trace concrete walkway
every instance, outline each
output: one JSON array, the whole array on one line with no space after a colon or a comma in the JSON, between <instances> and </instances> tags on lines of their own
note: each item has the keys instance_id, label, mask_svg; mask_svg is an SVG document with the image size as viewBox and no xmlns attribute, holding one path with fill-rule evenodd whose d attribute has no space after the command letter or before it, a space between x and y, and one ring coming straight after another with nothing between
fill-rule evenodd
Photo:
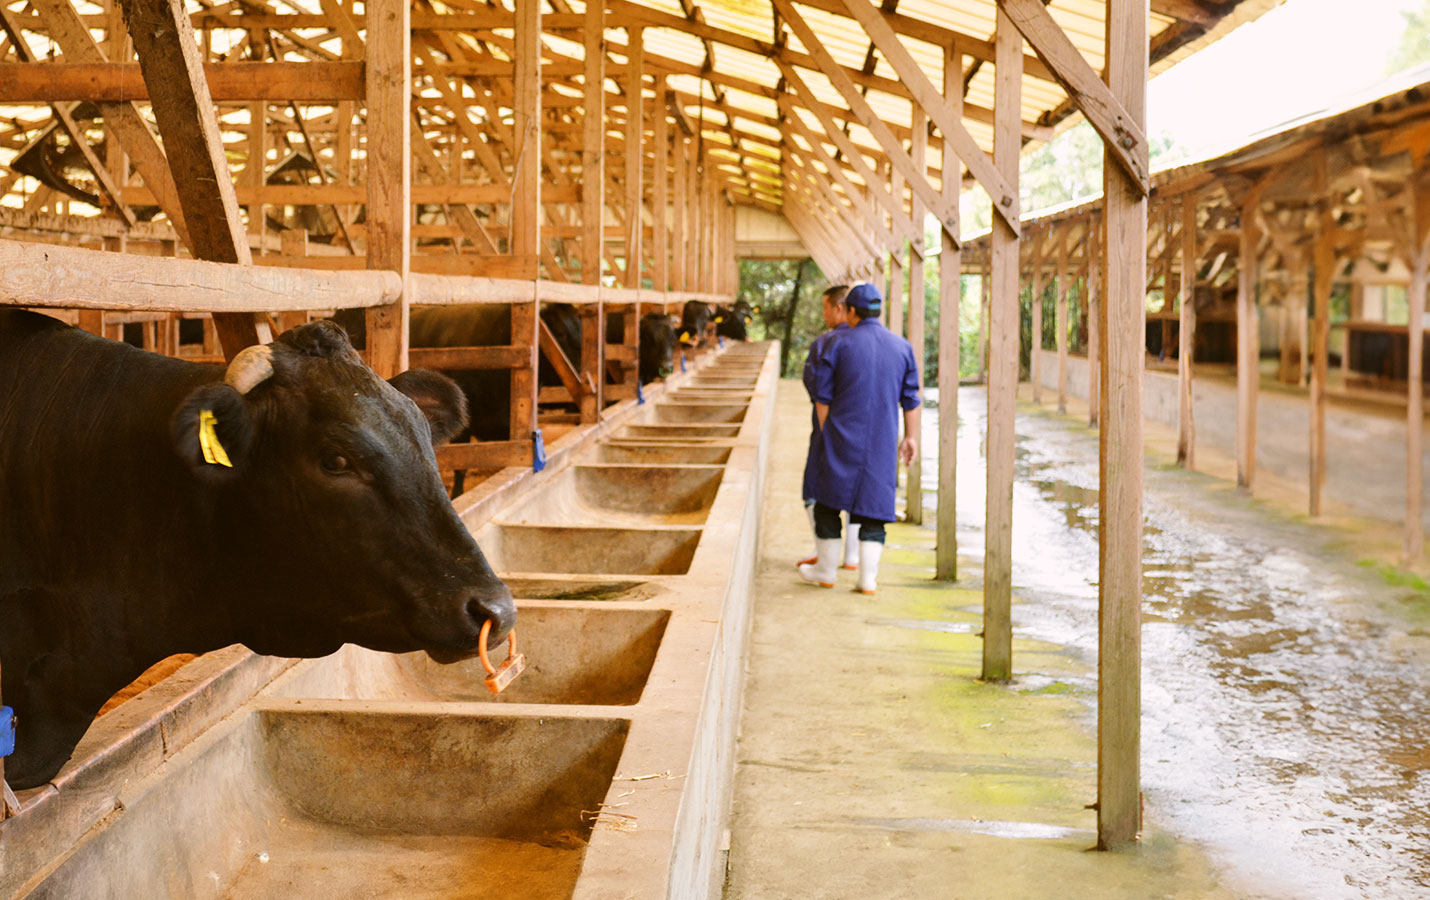
<instances>
[{"instance_id":1,"label":"concrete walkway","mask_svg":"<svg viewBox=\"0 0 1430 900\"><path fill-rule=\"evenodd\" d=\"M732 900L885 900L889 898L1058 898L1231 898L1199 851L1150 826L1140 846L1128 853L1094 853L1095 813L1083 807L1095 799L1095 724L1067 684L1092 677L1087 664L1061 645L1015 638L1020 680L1010 687L978 683L981 572L968 559L958 585L933 584L933 530L901 524L891 526L878 596L852 594L852 573L842 573L840 585L829 591L800 583L791 563L809 553L813 541L798 494L810 419L808 403L798 382L780 383L737 773L727 895Z\"/></svg>"}]
</instances>

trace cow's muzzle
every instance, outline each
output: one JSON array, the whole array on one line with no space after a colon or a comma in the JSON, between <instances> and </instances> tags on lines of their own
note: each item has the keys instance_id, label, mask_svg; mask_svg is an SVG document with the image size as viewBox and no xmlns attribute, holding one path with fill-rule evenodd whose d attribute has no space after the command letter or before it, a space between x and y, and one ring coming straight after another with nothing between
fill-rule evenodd
<instances>
[{"instance_id":1,"label":"cow's muzzle","mask_svg":"<svg viewBox=\"0 0 1430 900\"><path fill-rule=\"evenodd\" d=\"M472 658L478 654L481 630L484 624L490 620L491 626L487 642L488 650L496 649L504 642L515 624L517 611L509 589L498 581L495 586L463 590L447 595L439 605L459 616L460 637L450 643L446 641L425 648L429 656L437 662L446 664Z\"/></svg>"}]
</instances>

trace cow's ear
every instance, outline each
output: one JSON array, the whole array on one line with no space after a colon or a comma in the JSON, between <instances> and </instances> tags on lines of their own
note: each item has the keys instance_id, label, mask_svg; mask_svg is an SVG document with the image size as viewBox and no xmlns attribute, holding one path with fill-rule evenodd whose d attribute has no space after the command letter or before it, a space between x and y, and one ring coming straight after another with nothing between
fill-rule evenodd
<instances>
[{"instance_id":1,"label":"cow's ear","mask_svg":"<svg viewBox=\"0 0 1430 900\"><path fill-rule=\"evenodd\" d=\"M219 480L233 476L245 466L253 440L254 423L248 405L241 394L231 386L218 382L203 385L193 390L178 407L171 422L171 435L177 453L200 478Z\"/></svg>"},{"instance_id":2,"label":"cow's ear","mask_svg":"<svg viewBox=\"0 0 1430 900\"><path fill-rule=\"evenodd\" d=\"M403 372L389 380L389 384L414 401L428 421L434 446L448 441L466 427L468 420L468 407L465 395L459 386L450 378L436 371L427 369L416 369Z\"/></svg>"}]
</instances>

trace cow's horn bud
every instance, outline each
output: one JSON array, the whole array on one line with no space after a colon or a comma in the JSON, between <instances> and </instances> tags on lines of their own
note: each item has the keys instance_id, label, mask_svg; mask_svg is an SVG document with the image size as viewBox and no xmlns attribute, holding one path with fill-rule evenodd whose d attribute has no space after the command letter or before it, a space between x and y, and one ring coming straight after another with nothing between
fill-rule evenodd
<instances>
[{"instance_id":1,"label":"cow's horn bud","mask_svg":"<svg viewBox=\"0 0 1430 900\"><path fill-rule=\"evenodd\" d=\"M241 394L246 394L255 387L273 375L272 350L270 345L255 345L243 349L237 354L229 365L224 378L225 383L232 387Z\"/></svg>"}]
</instances>

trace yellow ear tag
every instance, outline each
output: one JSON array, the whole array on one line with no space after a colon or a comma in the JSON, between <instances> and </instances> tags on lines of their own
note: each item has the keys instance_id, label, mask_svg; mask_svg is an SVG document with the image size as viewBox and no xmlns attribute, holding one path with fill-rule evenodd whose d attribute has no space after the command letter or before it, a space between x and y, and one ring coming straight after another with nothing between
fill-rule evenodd
<instances>
[{"instance_id":1,"label":"yellow ear tag","mask_svg":"<svg viewBox=\"0 0 1430 900\"><path fill-rule=\"evenodd\" d=\"M758 313L761 311L761 307L756 306L752 308L754 313Z\"/></svg>"},{"instance_id":2,"label":"yellow ear tag","mask_svg":"<svg viewBox=\"0 0 1430 900\"><path fill-rule=\"evenodd\" d=\"M720 317L716 317L714 321L718 324L723 323L723 318L722 316Z\"/></svg>"},{"instance_id":3,"label":"yellow ear tag","mask_svg":"<svg viewBox=\"0 0 1430 900\"><path fill-rule=\"evenodd\" d=\"M680 336L679 339L681 343L690 343L691 341L690 335L688 331L683 331Z\"/></svg>"},{"instance_id":4,"label":"yellow ear tag","mask_svg":"<svg viewBox=\"0 0 1430 900\"><path fill-rule=\"evenodd\" d=\"M216 417L211 410L205 409L200 411L199 418L199 437L201 449L206 463L220 465L231 468L232 464L216 433Z\"/></svg>"}]
</instances>

